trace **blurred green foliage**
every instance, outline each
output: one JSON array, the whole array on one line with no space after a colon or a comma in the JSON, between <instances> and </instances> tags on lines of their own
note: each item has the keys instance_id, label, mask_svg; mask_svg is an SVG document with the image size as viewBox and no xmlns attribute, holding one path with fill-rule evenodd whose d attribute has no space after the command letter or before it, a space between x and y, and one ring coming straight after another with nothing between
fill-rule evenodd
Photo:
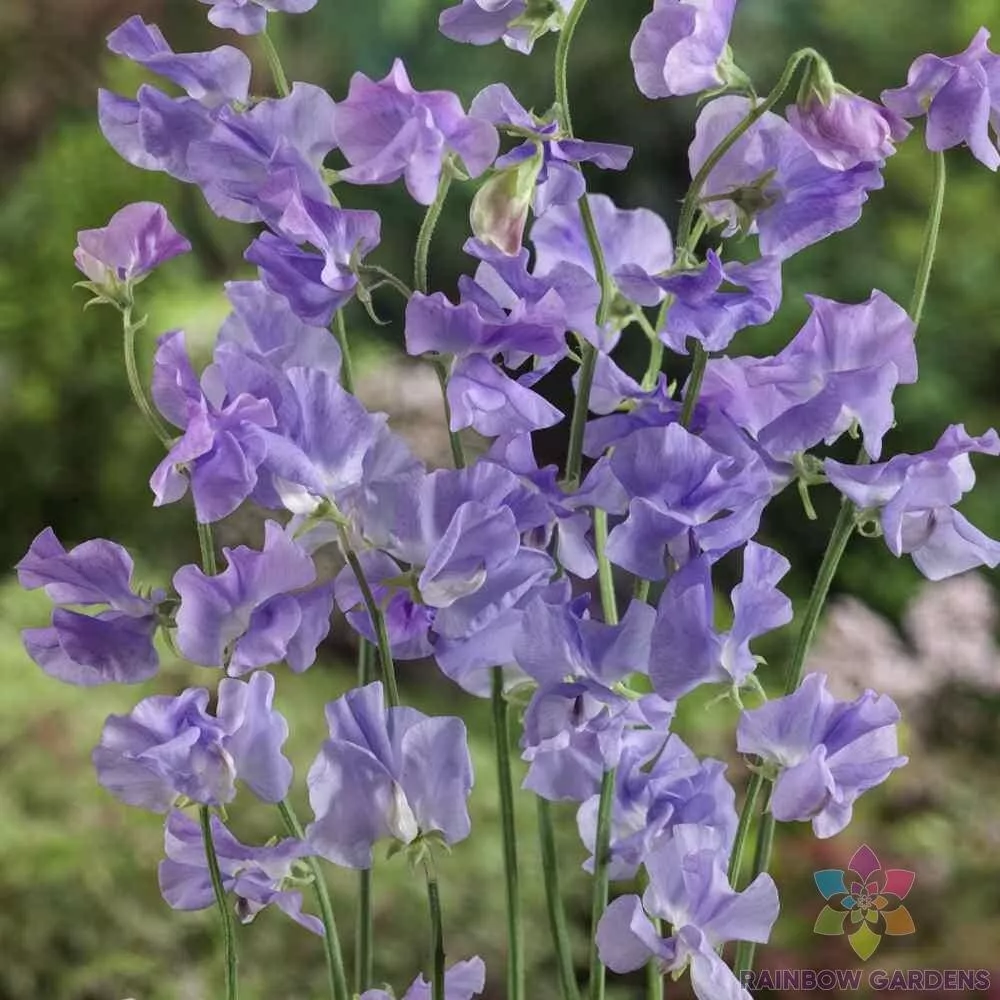
<instances>
[{"instance_id":1,"label":"blurred green foliage","mask_svg":"<svg viewBox=\"0 0 1000 1000\"><path fill-rule=\"evenodd\" d=\"M117 538L136 552L144 573L160 582L197 552L186 505L153 511L146 481L158 448L132 407L121 366L119 329L108 311L83 309L71 257L76 230L101 225L127 201L159 200L195 244L196 253L168 266L141 290L151 315L146 360L155 334L184 325L195 353L205 356L225 308L221 282L250 273L240 258L250 231L212 218L196 191L124 164L103 142L90 104L59 75L29 142L0 142L0 430L2 562L11 565L45 524L69 544L94 536ZM211 915L173 915L158 898L155 877L161 834L159 819L122 808L96 788L87 756L107 712L127 710L140 695L207 681L175 661L145 689L84 691L42 677L21 652L16 629L43 621L46 604L7 585L0 597L0 1000L177 1000L217 996L220 970ZM788 894L773 953L784 964L848 965L846 955L812 936L811 870L842 859L861 837L937 872L926 880L961 901L960 932L945 925L928 890L915 904L921 944L893 947L885 961L945 966L997 964L991 948L999 932L995 827L964 821L997 795L996 778L962 742L960 720L950 742L937 743L932 764L893 780L894 796L875 795L849 833L824 846L799 829L785 837L778 883ZM976 434L1000 421L1000 284L994 275L1000 254L998 178L958 150L949 156L950 181L940 253L920 340L921 380L897 393L899 427L887 440L888 451L922 450L951 422L963 421ZM551 101L551 36L527 60L502 48L457 47L435 32L440 0L322 1L309 16L277 22L275 36L292 76L325 85L340 98L354 69L381 77L398 54L419 89L454 88L466 102L484 85L502 78L526 104L542 111ZM871 96L900 83L912 58L923 51L958 52L982 22L999 28L995 0L746 0L739 12L734 44L738 60L764 91L792 49L809 44L827 54L842 84ZM635 145L635 159L625 175L592 173L591 184L627 207L647 205L673 222L687 181L686 152L697 108L693 100L648 103L635 90L626 51L649 0L591 0L570 61L573 114L579 136ZM806 315L805 293L858 301L877 286L905 304L910 294L930 191L930 166L918 131L886 168L886 190L874 194L859 226L795 257L785 268L785 309L771 326L742 335L737 349L769 354L786 342ZM496 998L502 958L500 857L488 715L427 671L411 676L406 695L427 711L462 711L470 722L477 773L473 836L441 864L449 952L456 958L479 951L493 969L488 998ZM242 933L245 997L319 997L324 976L319 945L278 915L266 913ZM378 871L378 974L402 990L422 964L425 944L422 888L398 857ZM894 617L913 593L918 577L908 562L892 560L881 543L855 541L836 585ZM769 512L764 534L793 561L791 592L804 596L824 545L836 498L817 490L820 522L808 522L791 491ZM279 700L293 723L293 756L301 776L322 735L318 706L348 686L347 674L325 661L303 678L281 677ZM529 796L519 800L532 1000L555 997ZM385 220L378 262L406 276L421 212L397 187L343 190L345 204L378 209ZM57 30L30 0L6 0L0 19L0 48L29 87ZM257 61L257 90L268 90L266 66L249 42L212 32L195 0L136 0L132 9L160 23L179 50L243 43ZM79 2L93 30L73 54L91 79L131 93L141 76L101 51L100 37L122 13L122 3ZM463 186L449 203L432 253L432 284L448 291L470 262L461 252L471 185ZM578 869L583 857L569 811L561 811L560 850L579 968L585 965L586 881ZM732 758L730 718L694 706L683 721L699 749ZM985 467L980 487L963 508L987 533L1000 536L1000 470ZM354 338L400 344L399 304L389 297L377 307L393 324L374 329L358 309L350 317ZM353 889L350 875L331 872L342 935L350 951ZM275 818L241 807L233 815L238 832L264 839L278 829ZM569 367L544 382L556 402L569 399ZM622 361L635 371L645 364L641 339L622 345ZM542 439L542 458L561 460L565 429ZM639 981L612 980L611 998L640 996ZM788 638L780 634L765 652L780 664ZM16 73L2 91L5 107L16 107ZM995 732L996 707L978 704Z\"/></svg>"}]
</instances>

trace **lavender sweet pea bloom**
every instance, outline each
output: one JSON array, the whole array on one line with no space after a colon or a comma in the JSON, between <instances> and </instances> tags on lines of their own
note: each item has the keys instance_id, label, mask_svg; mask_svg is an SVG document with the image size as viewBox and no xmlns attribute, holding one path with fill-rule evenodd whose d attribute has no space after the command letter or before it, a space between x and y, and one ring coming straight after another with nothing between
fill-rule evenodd
<instances>
[{"instance_id":1,"label":"lavender sweet pea bloom","mask_svg":"<svg viewBox=\"0 0 1000 1000\"><path fill-rule=\"evenodd\" d=\"M507 47L524 54L530 54L535 41L545 33L559 30L564 16L572 6L572 0L543 0L542 4L534 0L462 0L459 4L442 11L439 20L439 28L442 34L455 41L481 46L502 40Z\"/></svg>"},{"instance_id":2,"label":"lavender sweet pea bloom","mask_svg":"<svg viewBox=\"0 0 1000 1000\"><path fill-rule=\"evenodd\" d=\"M406 845L420 836L436 832L450 845L463 839L471 832L467 801L474 781L464 722L456 718L430 718L411 708L385 708L381 681L351 691L325 708L331 738L324 743L307 776L310 803L316 818L306 831L308 843L318 854L338 864L354 868L370 868L374 843L389 836Z\"/></svg>"},{"instance_id":3,"label":"lavender sweet pea bloom","mask_svg":"<svg viewBox=\"0 0 1000 1000\"><path fill-rule=\"evenodd\" d=\"M161 264L191 250L191 245L172 225L163 206L148 201L128 205L116 212L106 227L81 231L77 234L78 244L74 257L77 267L97 288L106 289L113 295L119 285L128 285L139 281Z\"/></svg>"},{"instance_id":4,"label":"lavender sweet pea bloom","mask_svg":"<svg viewBox=\"0 0 1000 1000\"><path fill-rule=\"evenodd\" d=\"M136 593L132 585L133 561L124 548L101 538L85 542L67 552L51 528L44 529L33 541L27 553L16 566L20 585L26 589L43 588L55 605L50 628L25 629L21 635L28 655L49 675L65 682L87 687L107 683L138 683L155 675L160 661L152 641L157 627L157 605L165 598L159 589L145 598ZM108 605L107 609L92 617L61 605Z\"/></svg>"},{"instance_id":5,"label":"lavender sweet pea bloom","mask_svg":"<svg viewBox=\"0 0 1000 1000\"><path fill-rule=\"evenodd\" d=\"M773 550L750 541L744 549L742 582L732 590L733 624L729 633L718 633L713 626L714 600L709 562L704 556L693 560L670 578L659 602L649 671L655 690L665 698L678 699L703 683L728 683L738 690L756 669L757 661L750 651L749 641L792 621L791 601L777 589L777 582L791 569L788 560Z\"/></svg>"},{"instance_id":6,"label":"lavender sweet pea bloom","mask_svg":"<svg viewBox=\"0 0 1000 1000\"><path fill-rule=\"evenodd\" d=\"M630 53L638 88L647 98L659 98L694 94L722 86L724 82L719 66L727 47L737 0L655 0L653 11L644 18L632 43Z\"/></svg>"},{"instance_id":7,"label":"lavender sweet pea bloom","mask_svg":"<svg viewBox=\"0 0 1000 1000\"><path fill-rule=\"evenodd\" d=\"M209 576L193 565L184 566L175 573L174 586L182 601L176 615L178 647L188 660L208 666L226 666L232 677L285 660L294 671L302 672L314 663L317 647L329 631L333 602L333 584L315 586L316 570L311 557L296 544L276 522L268 521L265 526L265 542L261 552L242 546L223 550L228 568L216 576Z\"/></svg>"},{"instance_id":8,"label":"lavender sweet pea bloom","mask_svg":"<svg viewBox=\"0 0 1000 1000\"><path fill-rule=\"evenodd\" d=\"M991 128L996 131L997 117L1000 113L1000 58L988 49L990 31L981 27L964 53L948 57L926 54L919 57L909 69L906 87L884 91L880 97L887 108L907 119L927 115L926 140L929 150L942 151L965 143L978 160L995 172L1000 166L1000 152L990 133Z\"/></svg>"},{"instance_id":9,"label":"lavender sweet pea bloom","mask_svg":"<svg viewBox=\"0 0 1000 1000\"><path fill-rule=\"evenodd\" d=\"M419 204L430 205L434 200L445 156L453 153L459 157L470 176L478 176L494 161L499 147L499 138L495 128L488 122L465 114L458 97L447 91L419 92L413 89L402 61L397 59L390 72L383 80L376 82L359 72L352 76L347 98L336 105L335 128L338 145L351 166L338 172L342 180L359 184L389 184L403 176L409 193Z\"/></svg>"},{"instance_id":10,"label":"lavender sweet pea bloom","mask_svg":"<svg viewBox=\"0 0 1000 1000\"><path fill-rule=\"evenodd\" d=\"M268 12L279 12L291 14L305 13L316 5L317 0L200 0L201 3L211 6L208 16L209 21L217 27L231 29L242 35L252 35L262 33L266 28L267 16Z\"/></svg>"},{"instance_id":11,"label":"lavender sweet pea bloom","mask_svg":"<svg viewBox=\"0 0 1000 1000\"><path fill-rule=\"evenodd\" d=\"M865 791L885 781L891 772L907 763L907 757L898 756L896 724L901 715L892 699L867 690L853 702L840 702L826 690L826 675L810 674L795 693L742 713L737 732L737 746L741 753L759 755L765 764L778 768L770 803L771 811L779 821L812 821L813 831L818 838L832 837L849 825L855 800Z\"/></svg>"},{"instance_id":12,"label":"lavender sweet pea bloom","mask_svg":"<svg viewBox=\"0 0 1000 1000\"><path fill-rule=\"evenodd\" d=\"M752 125L711 171L702 190L702 208L714 222L726 223L725 236L740 231L758 233L761 253L784 260L808 246L857 223L869 192L884 186L878 163L861 163L847 170L831 169L823 164L808 142L784 118L769 112ZM689 151L690 170L694 176L723 138L751 112L750 101L739 96L723 96L707 104L698 118L695 137Z\"/></svg>"},{"instance_id":13,"label":"lavender sweet pea bloom","mask_svg":"<svg viewBox=\"0 0 1000 1000\"><path fill-rule=\"evenodd\" d=\"M787 110L787 121L808 143L822 164L832 169L848 170L865 163L882 163L896 152L894 143L904 140L913 128L899 116L882 106L853 93L837 90L827 102L813 92L803 104L790 106Z\"/></svg>"},{"instance_id":14,"label":"lavender sweet pea bloom","mask_svg":"<svg viewBox=\"0 0 1000 1000\"><path fill-rule=\"evenodd\" d=\"M322 936L324 932L322 923L317 917L303 913L301 891L285 888L285 882L292 875L297 863L309 854L308 845L291 837L265 847L251 847L237 840L217 815L211 818L212 837L225 891L236 897L236 912L243 923L250 923L261 910L269 905L275 905L307 930ZM216 905L200 825L176 809L169 814L165 827L165 859L159 863L158 874L160 890L165 900L173 909L183 911L202 910Z\"/></svg>"},{"instance_id":15,"label":"lavender sweet pea bloom","mask_svg":"<svg viewBox=\"0 0 1000 1000\"><path fill-rule=\"evenodd\" d=\"M726 872L725 854L720 851L716 832L700 825L686 824L676 828L673 836L645 860L650 882L641 900L637 895L620 896L610 904L598 926L596 938L601 961L615 972L626 973L639 969L650 960L656 960L664 972L678 974L690 965L691 983L698 1000L750 1000L750 993L743 988L716 950L730 940L766 943L779 911L777 888L768 873L760 874L747 888L737 893L730 885ZM670 937L662 938L647 914L663 919L673 929Z\"/></svg>"},{"instance_id":16,"label":"lavender sweet pea bloom","mask_svg":"<svg viewBox=\"0 0 1000 1000\"><path fill-rule=\"evenodd\" d=\"M877 511L886 543L895 556L909 554L922 573L931 580L940 580L982 565L994 568L1000 564L1000 543L984 535L952 507L975 485L975 474L969 458L970 453L1000 454L1000 439L994 429L979 437L968 436L963 425L953 425L947 429L931 451L916 455L899 455L880 465L850 466L830 460L825 463L825 470L832 484L863 510Z\"/></svg>"},{"instance_id":17,"label":"lavender sweet pea bloom","mask_svg":"<svg viewBox=\"0 0 1000 1000\"><path fill-rule=\"evenodd\" d=\"M478 957L453 964L445 971L444 984L444 1000L470 1000L481 993L485 987L485 963ZM401 1000L431 1000L432 987L421 974L413 981ZM371 989L362 994L358 1000L394 1000L393 994L381 989Z\"/></svg>"},{"instance_id":18,"label":"lavender sweet pea bloom","mask_svg":"<svg viewBox=\"0 0 1000 1000\"><path fill-rule=\"evenodd\" d=\"M221 805L235 798L235 780L242 780L262 801L279 802L286 796L292 777L292 766L280 751L289 731L285 719L273 708L274 678L266 672L258 672L247 682L226 678L219 683L217 715L208 715L209 691L190 688L177 697L155 696L142 700L129 715L107 717L100 741L92 756L100 784L124 803L160 812L166 812L180 795L204 805Z\"/></svg>"},{"instance_id":19,"label":"lavender sweet pea bloom","mask_svg":"<svg viewBox=\"0 0 1000 1000\"><path fill-rule=\"evenodd\" d=\"M892 398L896 385L916 382L915 326L903 308L883 293L875 291L865 303L847 305L816 296L807 296L813 312L801 330L777 356L766 358L715 359L709 362L702 388L703 396L754 437L773 458L782 461L823 441L831 443L857 422L862 432L865 448L871 459L879 458L883 438L895 419Z\"/></svg>"}]
</instances>

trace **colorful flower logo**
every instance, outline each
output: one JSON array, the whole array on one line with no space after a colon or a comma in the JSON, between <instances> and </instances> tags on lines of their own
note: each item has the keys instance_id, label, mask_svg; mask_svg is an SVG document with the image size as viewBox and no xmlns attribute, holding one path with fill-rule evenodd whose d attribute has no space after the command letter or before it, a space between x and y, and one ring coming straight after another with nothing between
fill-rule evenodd
<instances>
[{"instance_id":1,"label":"colorful flower logo","mask_svg":"<svg viewBox=\"0 0 1000 1000\"><path fill-rule=\"evenodd\" d=\"M851 858L847 870L830 869L814 872L816 886L827 901L813 927L816 934L835 936L847 933L850 946L862 960L867 960L877 950L883 935L900 936L915 933L915 927L911 914L902 902L915 882L915 872L901 869L883 869L875 851L863 844Z\"/></svg>"}]
</instances>

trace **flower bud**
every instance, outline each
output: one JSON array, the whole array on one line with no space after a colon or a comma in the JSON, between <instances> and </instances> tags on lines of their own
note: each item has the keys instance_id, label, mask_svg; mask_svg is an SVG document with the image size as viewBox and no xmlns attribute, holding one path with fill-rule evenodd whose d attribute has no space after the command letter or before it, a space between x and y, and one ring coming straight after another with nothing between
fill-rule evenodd
<instances>
[{"instance_id":1,"label":"flower bud","mask_svg":"<svg viewBox=\"0 0 1000 1000\"><path fill-rule=\"evenodd\" d=\"M496 172L477 191L470 210L470 224L475 237L513 257L520 251L526 222L542 164L542 154L540 148L531 157L515 167Z\"/></svg>"}]
</instances>

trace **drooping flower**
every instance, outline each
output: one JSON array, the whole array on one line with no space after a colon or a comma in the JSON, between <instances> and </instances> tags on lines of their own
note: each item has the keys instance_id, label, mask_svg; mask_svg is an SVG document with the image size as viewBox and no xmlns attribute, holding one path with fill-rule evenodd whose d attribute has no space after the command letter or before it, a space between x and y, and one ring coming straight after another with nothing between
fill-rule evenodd
<instances>
[{"instance_id":1,"label":"drooping flower","mask_svg":"<svg viewBox=\"0 0 1000 1000\"><path fill-rule=\"evenodd\" d=\"M485 120L464 114L459 98L447 91L418 92L412 87L402 61L397 59L386 77L376 83L360 72L352 76L347 98L336 105L335 126L337 142L350 167L338 172L341 179L355 184L389 184L403 176L410 195L421 204L430 205L434 200L445 157L452 153L458 156L470 176L478 176L494 161L499 147L499 138L495 128Z\"/></svg>"},{"instance_id":2,"label":"drooping flower","mask_svg":"<svg viewBox=\"0 0 1000 1000\"><path fill-rule=\"evenodd\" d=\"M384 706L381 681L351 691L325 708L331 738L323 745L307 776L310 803L316 818L306 831L308 843L318 854L338 864L355 868L370 868L374 843L389 837L408 845L419 836L435 833L450 845L463 839L471 832L467 801L474 781L464 722L454 717L431 718L411 708Z\"/></svg>"},{"instance_id":3,"label":"drooping flower","mask_svg":"<svg viewBox=\"0 0 1000 1000\"><path fill-rule=\"evenodd\" d=\"M292 669L301 673L315 662L317 646L329 632L333 601L333 584L315 585L316 570L312 559L275 521L265 523L265 541L261 552L244 546L223 550L228 568L212 577L193 565L184 566L175 573L174 586L182 600L176 614L177 646L188 660L208 666L225 666L233 677L286 660Z\"/></svg>"},{"instance_id":4,"label":"drooping flower","mask_svg":"<svg viewBox=\"0 0 1000 1000\"><path fill-rule=\"evenodd\" d=\"M225 677L219 684L216 715L208 715L209 692L204 689L188 689L178 696L154 696L144 699L127 716L109 715L92 757L99 783L123 803L165 813L180 796L205 805L221 805L234 799L236 780L241 780L264 802L277 802L285 798L292 779L292 766L280 751L288 735L287 721L273 708L274 678L262 670L245 682Z\"/></svg>"},{"instance_id":5,"label":"drooping flower","mask_svg":"<svg viewBox=\"0 0 1000 1000\"><path fill-rule=\"evenodd\" d=\"M883 438L895 419L892 398L896 385L916 382L917 368L913 323L904 309L883 293L876 290L865 303L844 304L816 296L807 296L813 312L798 334L777 356L764 358L723 358L710 360L702 388L703 396L754 437L774 459L782 461L823 441L831 444L856 422L862 433L866 451L873 460L879 458Z\"/></svg>"},{"instance_id":6,"label":"drooping flower","mask_svg":"<svg viewBox=\"0 0 1000 1000\"><path fill-rule=\"evenodd\" d=\"M1000 564L1000 543L986 536L952 508L975 485L975 474L969 458L970 453L1000 455L1000 439L994 429L979 437L968 436L963 425L953 425L946 430L932 450L918 455L899 455L882 464L851 466L831 460L825 462L825 470L831 483L860 508L877 513L887 547L898 557L908 553L922 573L931 580L940 580L982 565L994 568Z\"/></svg>"},{"instance_id":7,"label":"drooping flower","mask_svg":"<svg viewBox=\"0 0 1000 1000\"><path fill-rule=\"evenodd\" d=\"M632 43L630 53L638 88L648 99L695 94L722 86L725 81L719 67L727 47L737 0L655 0L653 11L645 16Z\"/></svg>"},{"instance_id":8,"label":"drooping flower","mask_svg":"<svg viewBox=\"0 0 1000 1000\"><path fill-rule=\"evenodd\" d=\"M491 0L461 0L458 5L444 9L439 18L439 30L447 37L455 41L482 46L502 39L507 47L525 54L530 53L536 40L547 32L559 30L564 16L570 8L572 0Z\"/></svg>"},{"instance_id":9,"label":"drooping flower","mask_svg":"<svg viewBox=\"0 0 1000 1000\"><path fill-rule=\"evenodd\" d=\"M90 686L113 682L136 683L149 679L158 670L159 658L152 641L157 627L157 606L165 596L160 589L143 598L132 586L133 561L125 549L111 541L96 539L82 543L67 552L50 527L37 536L17 566L19 583L26 589L43 588L55 605L51 627L24 630L21 635L28 654L47 674L68 683ZM92 616L69 609L73 605L107 605L107 609Z\"/></svg>"},{"instance_id":10,"label":"drooping flower","mask_svg":"<svg viewBox=\"0 0 1000 1000\"><path fill-rule=\"evenodd\" d=\"M996 119L1000 111L1000 58L989 50L990 31L981 27L966 50L958 55L943 58L929 53L921 56L910 66L906 87L883 91L881 98L886 107L905 118L927 117L926 140L929 150L942 151L965 143L978 160L995 172L1000 166L1000 152L990 133L996 130Z\"/></svg>"},{"instance_id":11,"label":"drooping flower","mask_svg":"<svg viewBox=\"0 0 1000 1000\"><path fill-rule=\"evenodd\" d=\"M692 987L699 1000L748 1000L749 996L716 950L729 941L767 942L780 908L776 886L768 874L761 873L746 889L737 892L728 884L725 859L715 830L694 824L681 825L645 862L650 882L641 900L635 895L620 896L609 905L597 928L597 943L601 961L615 972L625 973L637 970L652 959L666 972L678 974L690 965ZM662 938L649 916L662 918L672 931L669 937Z\"/></svg>"},{"instance_id":12,"label":"drooping flower","mask_svg":"<svg viewBox=\"0 0 1000 1000\"><path fill-rule=\"evenodd\" d=\"M895 144L907 137L912 127L892 111L857 94L837 89L827 102L814 92L803 103L790 106L787 110L787 121L807 142L823 165L833 169L848 170L865 163L882 163L895 153Z\"/></svg>"},{"instance_id":13,"label":"drooping flower","mask_svg":"<svg viewBox=\"0 0 1000 1000\"><path fill-rule=\"evenodd\" d=\"M737 746L741 753L759 755L765 764L777 768L769 809L779 821L811 821L815 836L825 838L836 835L850 822L855 800L865 791L885 781L889 774L906 763L908 758L898 755L896 724L901 715L890 697L867 690L853 702L840 702L826 690L826 675L811 673L794 693L742 713L737 732Z\"/></svg>"},{"instance_id":14,"label":"drooping flower","mask_svg":"<svg viewBox=\"0 0 1000 1000\"><path fill-rule=\"evenodd\" d=\"M304 841L288 838L269 846L251 847L237 840L218 816L211 816L212 837L225 892L236 897L236 912L243 923L250 923L264 907L275 905L307 930L319 935L325 934L322 922L314 916L302 912L303 899L299 889L286 888L286 880L293 875L296 864L310 853ZM165 859L160 862L158 872L160 890L165 900L173 909L182 911L203 910L216 904L200 825L180 811L172 810L168 816L165 827Z\"/></svg>"},{"instance_id":15,"label":"drooping flower","mask_svg":"<svg viewBox=\"0 0 1000 1000\"><path fill-rule=\"evenodd\" d=\"M191 250L191 245L172 225L163 206L148 201L128 205L116 212L106 227L80 231L74 257L78 269L92 282L95 291L104 290L113 297L120 286L135 284L163 263Z\"/></svg>"},{"instance_id":16,"label":"drooping flower","mask_svg":"<svg viewBox=\"0 0 1000 1000\"><path fill-rule=\"evenodd\" d=\"M758 665L749 648L751 640L792 621L791 601L777 589L777 583L790 569L789 561L773 550L752 541L744 549L742 581L732 591L733 622L730 631L721 634L714 627L714 598L709 561L703 556L691 561L669 579L658 606L649 671L655 690L665 698L678 699L703 683L727 683L737 688L742 687Z\"/></svg>"},{"instance_id":17,"label":"drooping flower","mask_svg":"<svg viewBox=\"0 0 1000 1000\"><path fill-rule=\"evenodd\" d=\"M883 187L879 163L861 163L847 170L833 169L823 164L808 142L782 117L769 112L758 119L722 157L709 174L701 192L701 208L714 222L726 224L725 236L741 231L758 234L761 253L783 260L838 231L849 228L858 221L869 191ZM752 110L748 99L736 96L723 96L708 103L700 113L689 155L691 173L695 175L718 145Z\"/></svg>"},{"instance_id":18,"label":"drooping flower","mask_svg":"<svg viewBox=\"0 0 1000 1000\"><path fill-rule=\"evenodd\" d=\"M201 3L208 5L212 8L208 14L209 22L220 28L229 28L243 35L252 35L262 33L266 28L268 12L279 12L291 14L305 13L316 5L317 0L200 0Z\"/></svg>"},{"instance_id":19,"label":"drooping flower","mask_svg":"<svg viewBox=\"0 0 1000 1000\"><path fill-rule=\"evenodd\" d=\"M470 1000L481 993L485 987L485 963L478 957L452 964L445 972L444 993L445 1000ZM432 987L421 974L413 981L401 1000L431 1000ZM393 994L381 989L371 989L362 994L358 1000L394 1000Z\"/></svg>"}]
</instances>

